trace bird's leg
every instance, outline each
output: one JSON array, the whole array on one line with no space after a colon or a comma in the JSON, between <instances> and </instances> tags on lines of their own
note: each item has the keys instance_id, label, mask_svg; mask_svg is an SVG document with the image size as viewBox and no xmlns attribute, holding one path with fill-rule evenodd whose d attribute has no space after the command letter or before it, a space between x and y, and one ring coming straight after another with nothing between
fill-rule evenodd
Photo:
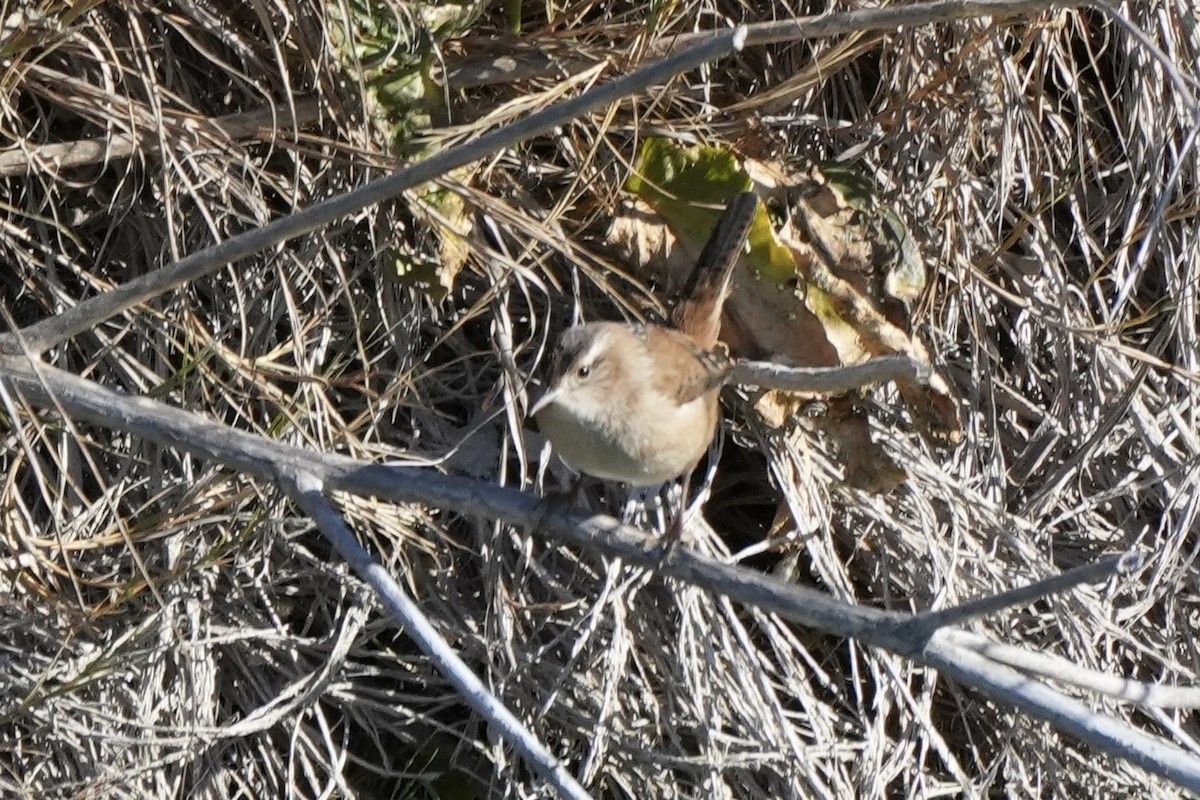
<instances>
[{"instance_id":1,"label":"bird's leg","mask_svg":"<svg viewBox=\"0 0 1200 800\"><path fill-rule=\"evenodd\" d=\"M680 487L680 498L671 516L671 520L659 545L659 561L665 560L673 549L681 542L684 531L685 519L688 507L688 498L691 475L690 471L682 476Z\"/></svg>"},{"instance_id":2,"label":"bird's leg","mask_svg":"<svg viewBox=\"0 0 1200 800\"><path fill-rule=\"evenodd\" d=\"M583 473L576 473L569 484L565 487L559 487L545 491L538 505L538 510L533 530L536 532L542 529L547 515L556 511L569 511L574 508L579 498L583 480Z\"/></svg>"}]
</instances>

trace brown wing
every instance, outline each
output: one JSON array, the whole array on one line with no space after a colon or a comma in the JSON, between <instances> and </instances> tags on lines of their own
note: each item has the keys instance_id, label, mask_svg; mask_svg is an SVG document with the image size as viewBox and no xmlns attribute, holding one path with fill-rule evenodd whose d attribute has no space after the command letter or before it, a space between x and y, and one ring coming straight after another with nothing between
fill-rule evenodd
<instances>
[{"instance_id":1,"label":"brown wing","mask_svg":"<svg viewBox=\"0 0 1200 800\"><path fill-rule=\"evenodd\" d=\"M679 404L685 404L724 384L731 367L729 359L720 354L700 347L694 339L678 331L660 326L644 326L642 333L647 349L656 368L655 372L656 388L663 393L674 396Z\"/></svg>"}]
</instances>

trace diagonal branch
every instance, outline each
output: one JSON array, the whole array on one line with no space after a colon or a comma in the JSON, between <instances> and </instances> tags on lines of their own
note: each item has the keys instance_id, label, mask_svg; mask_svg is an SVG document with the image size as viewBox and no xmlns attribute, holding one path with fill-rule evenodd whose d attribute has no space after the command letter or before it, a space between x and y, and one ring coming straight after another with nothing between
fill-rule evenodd
<instances>
[{"instance_id":1,"label":"diagonal branch","mask_svg":"<svg viewBox=\"0 0 1200 800\"><path fill-rule=\"evenodd\" d=\"M352 569L372 588L391 614L458 691L465 702L501 734L528 763L565 797L574 800L589 800L590 795L516 717L496 698L453 650L390 573L362 547L323 494L320 480L309 473L300 472L282 482L298 506L315 521L322 532Z\"/></svg>"},{"instance_id":2,"label":"diagonal branch","mask_svg":"<svg viewBox=\"0 0 1200 800\"><path fill-rule=\"evenodd\" d=\"M595 108L605 106L711 60L740 51L745 41L744 27L716 34L650 65L576 97L533 114L514 125L497 128L460 147L451 148L343 195L339 195L190 255L173 264L133 280L22 330L26 348L38 354L95 326L109 318L172 289L205 276L226 265L296 237L324 227L359 210L393 198L408 189L420 185L533 136L547 132ZM0 336L0 353L22 352L12 333Z\"/></svg>"},{"instance_id":3,"label":"diagonal branch","mask_svg":"<svg viewBox=\"0 0 1200 800\"><path fill-rule=\"evenodd\" d=\"M1051 653L1035 652L994 641L976 633L959 630L946 631L946 640L949 644L975 652L994 662L1012 667L1025 673L1071 685L1125 702L1138 705L1163 708L1200 709L1200 688L1195 687L1154 684L1132 680L1082 667L1077 663Z\"/></svg>"},{"instance_id":4,"label":"diagonal branch","mask_svg":"<svg viewBox=\"0 0 1200 800\"><path fill-rule=\"evenodd\" d=\"M990 596L972 599L949 608L917 614L905 626L916 636L923 637L931 635L936 629L960 625L983 616L996 613L1010 607L1029 604L1048 596L1061 593L1077 585L1105 580L1122 568L1125 556L1114 556L1092 563L1083 565L1045 579Z\"/></svg>"},{"instance_id":5,"label":"diagonal branch","mask_svg":"<svg viewBox=\"0 0 1200 800\"><path fill-rule=\"evenodd\" d=\"M965 647L944 628L927 635L912 627L913 616L844 603L824 594L739 567L717 562L685 548L674 548L663 558L649 537L604 515L548 510L532 495L479 481L440 475L427 468L363 464L344 456L302 450L229 428L192 413L107 389L72 374L16 356L0 356L0 385L38 407L58 407L81 420L126 431L276 482L286 482L293 475L307 474L327 488L403 503L417 503L536 529L554 539L594 550L687 582L740 603L756 606L801 624L919 660L1001 702L1010 703L1111 755L1123 758L1194 791L1200 791L1200 762L1171 744L1148 735L1119 720L1092 712L1076 700Z\"/></svg>"},{"instance_id":6,"label":"diagonal branch","mask_svg":"<svg viewBox=\"0 0 1200 800\"><path fill-rule=\"evenodd\" d=\"M1150 772L1167 778L1195 792L1200 790L1200 761L1193 755L1118 720L1091 711L1084 704L983 655L978 651L960 646L950 635L953 631L941 630L932 636L922 655L923 661L958 682L975 688L994 698L1013 705L1030 715L1046 721L1103 752L1118 756Z\"/></svg>"}]
</instances>

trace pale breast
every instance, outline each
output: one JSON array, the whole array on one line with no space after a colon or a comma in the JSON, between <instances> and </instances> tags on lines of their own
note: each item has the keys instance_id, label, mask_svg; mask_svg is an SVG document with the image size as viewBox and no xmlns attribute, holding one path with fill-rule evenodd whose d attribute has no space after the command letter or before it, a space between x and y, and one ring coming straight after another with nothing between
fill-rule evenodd
<instances>
[{"instance_id":1,"label":"pale breast","mask_svg":"<svg viewBox=\"0 0 1200 800\"><path fill-rule=\"evenodd\" d=\"M628 435L610 425L592 419L582 420L573 416L570 410L554 403L540 412L537 417L540 429L550 440L557 455L573 469L602 479L641 485L643 466L639 461L636 447L631 447Z\"/></svg>"},{"instance_id":2,"label":"pale breast","mask_svg":"<svg viewBox=\"0 0 1200 800\"><path fill-rule=\"evenodd\" d=\"M571 385L537 414L538 423L560 457L574 469L599 478L650 487L673 479L693 469L712 441L718 416L718 390L724 374L711 373L695 354L695 345L672 330L598 322L588 330L594 348L603 348L603 357L596 360L592 380Z\"/></svg>"},{"instance_id":3,"label":"pale breast","mask_svg":"<svg viewBox=\"0 0 1200 800\"><path fill-rule=\"evenodd\" d=\"M657 396L652 402L625 404L630 413L605 415L604 419L579 420L565 407L553 403L538 414L539 427L550 439L557 454L572 468L592 476L637 486L652 486L674 479L694 468L707 449L713 437L717 416L717 397L713 394L679 405Z\"/></svg>"},{"instance_id":4,"label":"pale breast","mask_svg":"<svg viewBox=\"0 0 1200 800\"><path fill-rule=\"evenodd\" d=\"M714 436L718 411L715 393L694 399L687 403L671 407L664 413L648 413L639 426L642 435L639 439L639 461L642 465L642 485L651 485L671 480L693 469L706 452Z\"/></svg>"}]
</instances>

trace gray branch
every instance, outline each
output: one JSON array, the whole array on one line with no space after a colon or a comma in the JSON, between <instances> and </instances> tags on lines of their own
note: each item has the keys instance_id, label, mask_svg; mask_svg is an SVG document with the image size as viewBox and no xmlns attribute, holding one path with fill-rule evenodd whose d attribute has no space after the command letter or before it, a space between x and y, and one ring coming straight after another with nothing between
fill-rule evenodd
<instances>
[{"instance_id":1,"label":"gray branch","mask_svg":"<svg viewBox=\"0 0 1200 800\"><path fill-rule=\"evenodd\" d=\"M904 356L887 356L873 359L853 366L820 368L806 367L791 367L772 362L742 361L736 363L730 375L730 382L739 385L752 385L767 389L821 393L842 393L881 383L892 382L920 385L929 384L933 374L929 364Z\"/></svg>"},{"instance_id":2,"label":"gray branch","mask_svg":"<svg viewBox=\"0 0 1200 800\"><path fill-rule=\"evenodd\" d=\"M96 326L111 317L181 285L203 277L224 266L301 235L323 228L343 217L400 195L404 191L432 180L510 146L563 125L593 109L621 100L713 59L740 51L745 41L745 27L707 36L701 41L637 71L538 112L513 125L499 127L462 146L447 150L370 183L192 254L175 263L114 288L23 330L24 348L15 339L15 334L0 335L0 352L17 353L27 349L37 354Z\"/></svg>"},{"instance_id":3,"label":"gray branch","mask_svg":"<svg viewBox=\"0 0 1200 800\"><path fill-rule=\"evenodd\" d=\"M17 356L0 356L0 387L36 407L56 409L76 419L118 429L275 482L285 482L293 475L308 474L326 488L402 503L416 503L523 526L556 539L643 566L748 605L753 605L798 623L922 661L946 675L1043 720L1113 756L1130 760L1148 771L1195 791L1200 791L1200 760L1123 722L1088 710L1082 703L981 654L976 643L969 648L948 629L940 628L927 635L910 615L851 605L817 592L740 567L716 562L685 548L675 548L663 559L651 538L604 515L547 510L532 495L478 481L441 475L426 467L368 465L340 455L307 451L229 428L193 414L148 399L116 392L60 370Z\"/></svg>"},{"instance_id":4,"label":"gray branch","mask_svg":"<svg viewBox=\"0 0 1200 800\"><path fill-rule=\"evenodd\" d=\"M322 532L352 569L373 589L384 605L439 670L449 679L466 703L499 732L533 768L565 797L574 800L590 800L590 795L518 719L495 697L446 642L419 608L387 570L362 547L323 494L321 481L310 473L300 473L282 482L300 509L314 520Z\"/></svg>"},{"instance_id":5,"label":"gray branch","mask_svg":"<svg viewBox=\"0 0 1200 800\"><path fill-rule=\"evenodd\" d=\"M870 30L895 30L899 28L950 22L984 16L1025 16L1045 11L1082 6L1099 6L1094 0L938 0L934 2L894 5L878 8L861 8L845 11L838 14L818 15L791 20L757 24L750 28L747 43L754 45L795 41L800 39L821 38Z\"/></svg>"},{"instance_id":6,"label":"gray branch","mask_svg":"<svg viewBox=\"0 0 1200 800\"><path fill-rule=\"evenodd\" d=\"M930 640L922 655L922 660L945 675L965 685L971 686L994 698L1013 705L1032 716L1042 719L1097 749L1127 760L1151 773L1168 779L1194 792L1200 791L1200 760L1193 755L1118 720L1092 711L1080 702L1007 666L992 661L975 650L959 646L952 638L952 630L939 630Z\"/></svg>"},{"instance_id":7,"label":"gray branch","mask_svg":"<svg viewBox=\"0 0 1200 800\"><path fill-rule=\"evenodd\" d=\"M1083 667L1075 662L1054 654L1031 651L994 641L976 633L959 630L950 630L946 632L946 643L980 654L992 661L1012 667L1022 672L1074 686L1124 702L1144 706L1163 708L1200 709L1200 688L1195 687L1152 684L1111 675Z\"/></svg>"},{"instance_id":8,"label":"gray branch","mask_svg":"<svg viewBox=\"0 0 1200 800\"><path fill-rule=\"evenodd\" d=\"M1102 0L936 0L878 7L863 7L795 18L776 22L747 24L747 46L828 38L872 30L894 30L899 26L910 27L949 22L985 16L999 17L1031 14L1086 5L1112 11ZM557 56L532 48L500 56L477 59L451 64L445 76L446 83L456 91L472 87L554 76L586 67L590 62L583 57ZM647 46L648 52L662 55L695 43L708 35L704 33L687 33L652 41ZM1134 30L1134 34L1149 48L1154 45L1143 32ZM1159 62L1176 74L1170 59L1161 56ZM1110 14L1121 24L1127 24L1119 15Z\"/></svg>"},{"instance_id":9,"label":"gray branch","mask_svg":"<svg viewBox=\"0 0 1200 800\"><path fill-rule=\"evenodd\" d=\"M1124 556L1114 556L1092 563L1083 565L1034 583L989 596L970 600L949 608L916 614L906 625L914 636L930 635L939 628L961 625L972 620L1018 605L1027 605L1045 597L1063 592L1077 585L1106 580L1120 568L1124 560Z\"/></svg>"},{"instance_id":10,"label":"gray branch","mask_svg":"<svg viewBox=\"0 0 1200 800\"><path fill-rule=\"evenodd\" d=\"M1194 791L1200 791L1200 762L1183 750L1102 714L1015 669L1140 703L1195 708L1196 690L1148 686L1077 669L1054 657L1021 651L947 626L1106 575L1109 563L944 611L915 616L851 605L817 592L675 547L664 559L646 536L607 517L543 509L535 497L491 484L437 474L429 468L364 464L336 454L313 453L228 428L192 413L114 391L18 355L0 356L0 388L32 405L178 449L293 489L297 503L314 517L354 568L379 592L383 602L477 709L544 775L569 797L585 797L583 791L492 697L471 693L479 679L451 663L456 659L408 597L391 589L396 582L354 542L321 493L326 488L403 503L416 503L536 529L555 540L615 556L810 627L919 660L949 677L1050 723L1101 751L1126 760ZM228 240L80 304L23 331L0 336L0 353L42 352L164 292L426 182L711 59L734 52L746 42L746 28L710 36L656 64L525 119L343 195ZM852 11L756 26L749 41L759 44L989 15L1005 15L1081 5L1109 8L1106 4L1041 0L940 0L933 2ZM739 364L734 382L797 390L837 392L887 380L917 383L930 379L925 366L905 358L884 358L846 369L792 370L774 365ZM692 37L678 37L669 47L692 45Z\"/></svg>"}]
</instances>

